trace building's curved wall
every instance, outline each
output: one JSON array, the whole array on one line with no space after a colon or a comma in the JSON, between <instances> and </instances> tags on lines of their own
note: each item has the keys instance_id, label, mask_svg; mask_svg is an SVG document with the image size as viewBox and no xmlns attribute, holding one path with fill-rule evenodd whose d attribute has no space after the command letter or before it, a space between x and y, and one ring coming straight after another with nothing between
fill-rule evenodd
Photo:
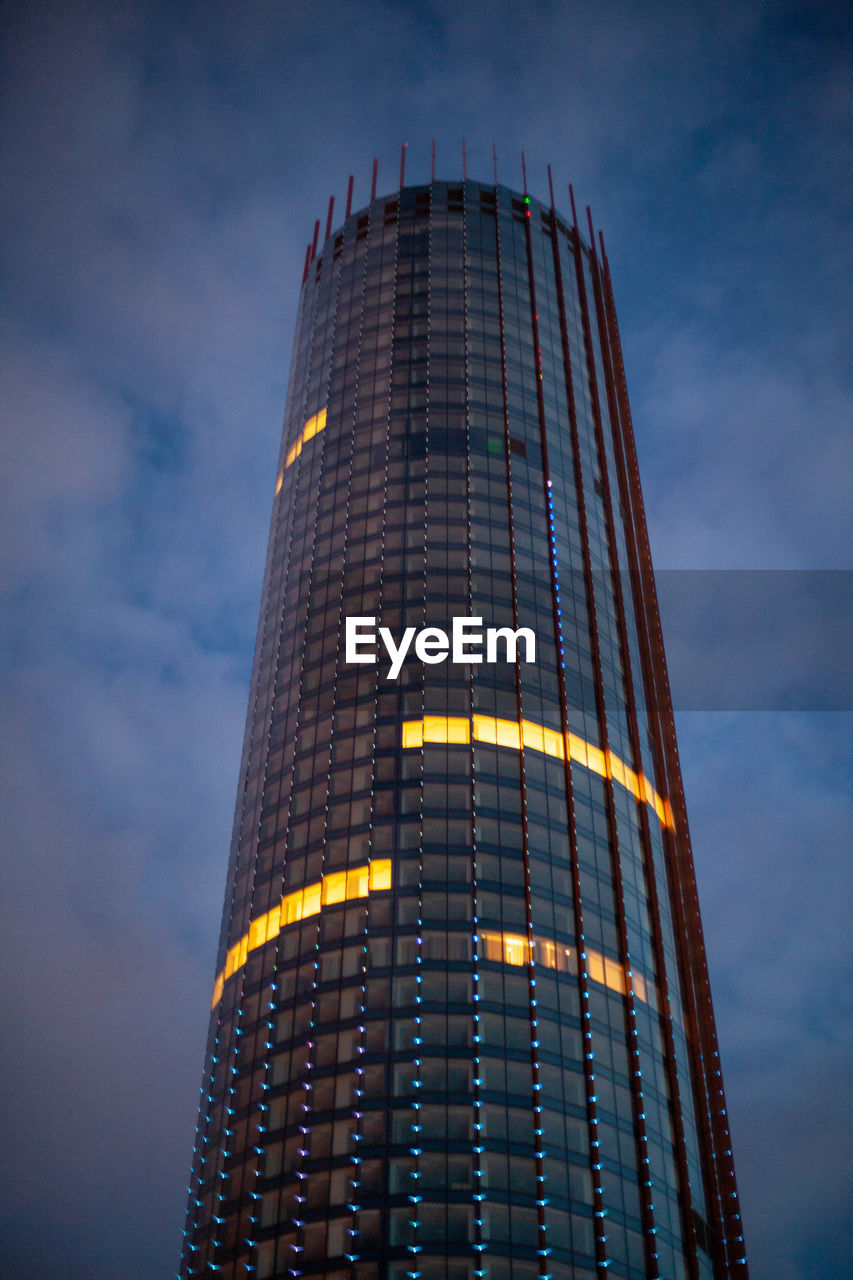
<instances>
[{"instance_id":1,"label":"building's curved wall","mask_svg":"<svg viewBox=\"0 0 853 1280\"><path fill-rule=\"evenodd\" d=\"M595 1275L701 1280L728 1272L709 1164L706 1078L688 1056L683 944L671 912L675 835L636 583L637 556L618 392L615 324L598 264L571 226L532 199L471 182L408 188L349 218L310 265L302 295L282 443L223 924L181 1276L429 1277L590 1278ZM408 659L397 682L387 679L387 660L358 666L344 662L344 618L370 615L393 632L449 623L452 615L482 617L486 626L532 627L537 637L536 664L431 665Z\"/></svg>"}]
</instances>

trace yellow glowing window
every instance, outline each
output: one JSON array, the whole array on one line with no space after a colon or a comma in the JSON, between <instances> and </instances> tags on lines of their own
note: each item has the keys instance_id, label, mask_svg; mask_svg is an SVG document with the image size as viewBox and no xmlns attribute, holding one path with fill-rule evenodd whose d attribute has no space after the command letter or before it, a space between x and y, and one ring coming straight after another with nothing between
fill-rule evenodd
<instances>
[{"instance_id":1,"label":"yellow glowing window","mask_svg":"<svg viewBox=\"0 0 853 1280\"><path fill-rule=\"evenodd\" d=\"M520 723L475 713L469 725L468 719L457 717L425 716L423 720L403 721L401 742L404 748L420 747L426 742L466 743L472 738L477 741L518 750L521 746L564 760L567 751L570 760L603 777L611 777L637 799L646 801L663 825L674 828L674 821L669 800L659 795L643 774L639 774L611 751L606 754L599 748L572 733L562 734L526 720Z\"/></svg>"},{"instance_id":2,"label":"yellow glowing window","mask_svg":"<svg viewBox=\"0 0 853 1280\"><path fill-rule=\"evenodd\" d=\"M280 492L283 485L283 472L280 472L278 475L275 488L275 495L277 496Z\"/></svg>"},{"instance_id":3,"label":"yellow glowing window","mask_svg":"<svg viewBox=\"0 0 853 1280\"><path fill-rule=\"evenodd\" d=\"M639 775L610 751L609 761L613 778L618 781L637 799L642 798L640 782L642 775Z\"/></svg>"},{"instance_id":4,"label":"yellow glowing window","mask_svg":"<svg viewBox=\"0 0 853 1280\"><path fill-rule=\"evenodd\" d=\"M304 425L302 430L288 450L285 461L285 468L289 467L301 454L303 445L325 428L327 412L325 407L308 419Z\"/></svg>"},{"instance_id":5,"label":"yellow glowing window","mask_svg":"<svg viewBox=\"0 0 853 1280\"><path fill-rule=\"evenodd\" d=\"M554 969L571 974L577 973L573 949L556 944L550 940L535 936L532 946L524 935L484 931L479 934L481 959L517 967L526 965L532 955L543 968ZM593 981L621 995L627 994L624 972L620 964L596 951L588 950L586 954L587 972ZM632 980L635 998L647 1002L647 986L643 976L634 973Z\"/></svg>"},{"instance_id":6,"label":"yellow glowing window","mask_svg":"<svg viewBox=\"0 0 853 1280\"><path fill-rule=\"evenodd\" d=\"M369 880L369 866L363 866L347 872L346 885L346 895L347 899L362 897L367 895Z\"/></svg>"},{"instance_id":7,"label":"yellow glowing window","mask_svg":"<svg viewBox=\"0 0 853 1280\"><path fill-rule=\"evenodd\" d=\"M390 890L392 876L390 859L380 859L356 868L331 874L283 897L280 902L263 915L252 921L246 934L228 950L224 967L215 980L212 1005L216 1005L222 997L225 982L245 964L249 953L275 937L283 927L321 912L321 906L366 897L369 891Z\"/></svg>"},{"instance_id":8,"label":"yellow glowing window","mask_svg":"<svg viewBox=\"0 0 853 1280\"><path fill-rule=\"evenodd\" d=\"M587 951L587 969L591 979L603 985L605 984L605 974L604 957L600 954L594 951Z\"/></svg>"},{"instance_id":9,"label":"yellow glowing window","mask_svg":"<svg viewBox=\"0 0 853 1280\"><path fill-rule=\"evenodd\" d=\"M484 931L480 936L481 951L484 959L489 961L517 966L527 965L530 955L530 945L524 935L513 934Z\"/></svg>"},{"instance_id":10,"label":"yellow glowing window","mask_svg":"<svg viewBox=\"0 0 853 1280\"><path fill-rule=\"evenodd\" d=\"M496 726L496 742L498 746L509 747L518 750L521 746L521 732L519 724L515 722L498 718L495 722Z\"/></svg>"},{"instance_id":11,"label":"yellow glowing window","mask_svg":"<svg viewBox=\"0 0 853 1280\"><path fill-rule=\"evenodd\" d=\"M305 887L302 900L302 909L300 918L304 918L319 913L322 903L322 892L323 882L315 882Z\"/></svg>"},{"instance_id":12,"label":"yellow glowing window","mask_svg":"<svg viewBox=\"0 0 853 1280\"><path fill-rule=\"evenodd\" d=\"M608 957L604 957L605 985L611 990L619 992L621 994L625 993L625 984L624 973L620 965L615 961Z\"/></svg>"},{"instance_id":13,"label":"yellow glowing window","mask_svg":"<svg viewBox=\"0 0 853 1280\"><path fill-rule=\"evenodd\" d=\"M622 786L626 786L629 790L632 789L626 781L626 766L612 751L608 751L608 760L609 772L614 781L619 782Z\"/></svg>"},{"instance_id":14,"label":"yellow glowing window","mask_svg":"<svg viewBox=\"0 0 853 1280\"><path fill-rule=\"evenodd\" d=\"M383 859L371 862L369 869L369 888L372 892L391 889L391 859Z\"/></svg>"},{"instance_id":15,"label":"yellow glowing window","mask_svg":"<svg viewBox=\"0 0 853 1280\"><path fill-rule=\"evenodd\" d=\"M267 916L263 915L252 922L249 929L248 936L248 949L253 950L265 943L267 930Z\"/></svg>"},{"instance_id":16,"label":"yellow glowing window","mask_svg":"<svg viewBox=\"0 0 853 1280\"><path fill-rule=\"evenodd\" d=\"M470 740L470 726L468 720L461 718L448 718L448 734L447 741L451 744L467 744Z\"/></svg>"},{"instance_id":17,"label":"yellow glowing window","mask_svg":"<svg viewBox=\"0 0 853 1280\"><path fill-rule=\"evenodd\" d=\"M501 934L490 932L483 932L480 937L483 959L497 963L504 963L504 955L503 938Z\"/></svg>"},{"instance_id":18,"label":"yellow glowing window","mask_svg":"<svg viewBox=\"0 0 853 1280\"><path fill-rule=\"evenodd\" d=\"M344 871L330 874L324 877L322 883L322 899L323 905L331 905L345 900L347 896L347 873Z\"/></svg>"},{"instance_id":19,"label":"yellow glowing window","mask_svg":"<svg viewBox=\"0 0 853 1280\"><path fill-rule=\"evenodd\" d=\"M607 770L605 758L603 751L588 742L586 745L587 763L587 768L602 777L607 777Z\"/></svg>"},{"instance_id":20,"label":"yellow glowing window","mask_svg":"<svg viewBox=\"0 0 853 1280\"><path fill-rule=\"evenodd\" d=\"M574 962L574 954L571 948L556 944L550 940L537 937L534 941L534 957L537 963L546 968L573 974L577 972Z\"/></svg>"},{"instance_id":21,"label":"yellow glowing window","mask_svg":"<svg viewBox=\"0 0 853 1280\"><path fill-rule=\"evenodd\" d=\"M280 930L281 908L281 903L279 903L267 913L266 917L267 921L266 942L276 936Z\"/></svg>"},{"instance_id":22,"label":"yellow glowing window","mask_svg":"<svg viewBox=\"0 0 853 1280\"><path fill-rule=\"evenodd\" d=\"M421 720L404 722L402 728L402 746L405 748L422 747L424 741L423 732L423 723Z\"/></svg>"},{"instance_id":23,"label":"yellow glowing window","mask_svg":"<svg viewBox=\"0 0 853 1280\"><path fill-rule=\"evenodd\" d=\"M643 777L643 774L638 774L626 764L624 764L624 786L628 790L638 799L642 798L640 781ZM652 795L656 794L652 791Z\"/></svg>"},{"instance_id":24,"label":"yellow glowing window","mask_svg":"<svg viewBox=\"0 0 853 1280\"><path fill-rule=\"evenodd\" d=\"M528 964L530 949L527 938L521 935L504 934L504 959L507 964L519 966Z\"/></svg>"},{"instance_id":25,"label":"yellow glowing window","mask_svg":"<svg viewBox=\"0 0 853 1280\"><path fill-rule=\"evenodd\" d=\"M423 742L438 743L463 744L470 740L470 728L468 720L464 718L435 716L425 716L422 723L422 734Z\"/></svg>"},{"instance_id":26,"label":"yellow glowing window","mask_svg":"<svg viewBox=\"0 0 853 1280\"><path fill-rule=\"evenodd\" d=\"M475 740L493 744L497 744L497 722L494 717L490 717L482 715L474 715L472 721L473 735Z\"/></svg>"}]
</instances>

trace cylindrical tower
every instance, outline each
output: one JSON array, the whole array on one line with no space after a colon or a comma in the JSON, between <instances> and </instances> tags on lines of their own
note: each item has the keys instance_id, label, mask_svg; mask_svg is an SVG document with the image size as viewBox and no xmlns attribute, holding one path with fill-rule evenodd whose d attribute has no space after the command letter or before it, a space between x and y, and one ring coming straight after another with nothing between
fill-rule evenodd
<instances>
[{"instance_id":1,"label":"cylindrical tower","mask_svg":"<svg viewBox=\"0 0 853 1280\"><path fill-rule=\"evenodd\" d=\"M359 1280L412 1277L589 1280L596 1276L698 1280L747 1275L668 685L606 256L554 210L506 188L467 181L405 188L351 216L306 261L275 495L218 960L181 1274Z\"/></svg>"}]
</instances>

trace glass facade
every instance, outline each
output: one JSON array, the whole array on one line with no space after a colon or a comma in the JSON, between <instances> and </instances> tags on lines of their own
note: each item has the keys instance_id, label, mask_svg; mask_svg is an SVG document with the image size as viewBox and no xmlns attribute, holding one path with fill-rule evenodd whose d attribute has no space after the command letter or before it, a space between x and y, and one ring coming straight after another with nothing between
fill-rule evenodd
<instances>
[{"instance_id":1,"label":"glass facade","mask_svg":"<svg viewBox=\"0 0 853 1280\"><path fill-rule=\"evenodd\" d=\"M606 256L554 210L504 187L467 182L407 187L353 215L306 262L274 501L180 1274L373 1280L397 1277L586 1280L605 1274L636 1280L746 1277L743 1241L654 588ZM357 616L398 638L463 617L536 636L535 660L499 637L496 661L450 662L436 637L410 652L394 680L381 644L368 662L347 661L346 623Z\"/></svg>"}]
</instances>

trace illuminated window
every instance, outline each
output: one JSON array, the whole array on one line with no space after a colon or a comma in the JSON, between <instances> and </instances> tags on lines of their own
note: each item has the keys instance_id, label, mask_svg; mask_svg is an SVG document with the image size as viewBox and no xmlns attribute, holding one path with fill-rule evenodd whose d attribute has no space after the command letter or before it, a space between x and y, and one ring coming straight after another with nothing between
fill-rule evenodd
<instances>
[{"instance_id":1,"label":"illuminated window","mask_svg":"<svg viewBox=\"0 0 853 1280\"><path fill-rule=\"evenodd\" d=\"M630 780L627 779L626 775L632 774L635 780L636 776L612 751L608 751L608 761L611 777L629 790L634 790Z\"/></svg>"},{"instance_id":2,"label":"illuminated window","mask_svg":"<svg viewBox=\"0 0 853 1280\"><path fill-rule=\"evenodd\" d=\"M587 950L587 968L591 979L596 982L603 985L605 984L605 974L604 957L597 951Z\"/></svg>"},{"instance_id":3,"label":"illuminated window","mask_svg":"<svg viewBox=\"0 0 853 1280\"><path fill-rule=\"evenodd\" d=\"M611 751L606 752L572 733L564 734L527 720L518 722L475 713L470 721L459 717L426 716L421 720L405 721L402 726L402 746L406 748L421 747L425 742L440 743L466 743L472 740L518 750L522 747L559 759L565 759L567 749L569 759L604 778L609 777L652 808L663 826L675 827L669 800L658 794L644 775L635 771Z\"/></svg>"},{"instance_id":4,"label":"illuminated window","mask_svg":"<svg viewBox=\"0 0 853 1280\"><path fill-rule=\"evenodd\" d=\"M475 740L488 743L496 744L497 740L496 733L496 726L497 722L494 717L490 717L482 715L474 715L472 722L473 736Z\"/></svg>"},{"instance_id":5,"label":"illuminated window","mask_svg":"<svg viewBox=\"0 0 853 1280\"><path fill-rule=\"evenodd\" d=\"M369 865L369 891L375 891L387 890L391 888L391 861L387 859L373 861Z\"/></svg>"},{"instance_id":6,"label":"illuminated window","mask_svg":"<svg viewBox=\"0 0 853 1280\"><path fill-rule=\"evenodd\" d=\"M280 924L282 928L296 921L301 918L302 910L302 891L288 895L282 900L281 905Z\"/></svg>"},{"instance_id":7,"label":"illuminated window","mask_svg":"<svg viewBox=\"0 0 853 1280\"><path fill-rule=\"evenodd\" d=\"M324 877L322 883L322 905L332 905L346 900L347 894L347 875L346 871L330 873Z\"/></svg>"},{"instance_id":8,"label":"illuminated window","mask_svg":"<svg viewBox=\"0 0 853 1280\"><path fill-rule=\"evenodd\" d=\"M281 904L279 903L267 913L266 917L267 921L267 931L266 940L269 940L277 935L280 930Z\"/></svg>"},{"instance_id":9,"label":"illuminated window","mask_svg":"<svg viewBox=\"0 0 853 1280\"><path fill-rule=\"evenodd\" d=\"M534 937L532 947L524 935L493 931L484 931L479 934L482 960L519 967L527 965L532 955L541 967L571 974L577 974L575 955L571 948L540 937ZM587 971L591 980L620 995L625 995L627 991L624 971L618 962L596 951L587 949L586 954ZM641 975L634 973L632 977L634 996L645 1003L648 999L646 981Z\"/></svg>"},{"instance_id":10,"label":"illuminated window","mask_svg":"<svg viewBox=\"0 0 853 1280\"><path fill-rule=\"evenodd\" d=\"M346 899L366 896L368 891L369 877L369 866L364 866L347 871L346 876Z\"/></svg>"},{"instance_id":11,"label":"illuminated window","mask_svg":"<svg viewBox=\"0 0 853 1280\"><path fill-rule=\"evenodd\" d=\"M562 734L552 729L543 728L543 737L544 743L543 747L544 753L553 756L562 760L565 758L565 742Z\"/></svg>"},{"instance_id":12,"label":"illuminated window","mask_svg":"<svg viewBox=\"0 0 853 1280\"><path fill-rule=\"evenodd\" d=\"M470 741L470 727L467 719L458 717L425 716L422 723L423 742L438 743L464 744Z\"/></svg>"},{"instance_id":13,"label":"illuminated window","mask_svg":"<svg viewBox=\"0 0 853 1280\"><path fill-rule=\"evenodd\" d=\"M557 948L554 942L546 940L535 940L535 958L538 963L549 969L557 969Z\"/></svg>"},{"instance_id":14,"label":"illuminated window","mask_svg":"<svg viewBox=\"0 0 853 1280\"><path fill-rule=\"evenodd\" d=\"M608 957L604 957L604 984L611 990L616 991L624 995L626 991L624 973L620 965L615 961Z\"/></svg>"},{"instance_id":15,"label":"illuminated window","mask_svg":"<svg viewBox=\"0 0 853 1280\"><path fill-rule=\"evenodd\" d=\"M526 965L530 958L530 948L527 938L521 935L504 934L503 940L504 946L504 962L511 965Z\"/></svg>"},{"instance_id":16,"label":"illuminated window","mask_svg":"<svg viewBox=\"0 0 853 1280\"><path fill-rule=\"evenodd\" d=\"M604 753L601 750L590 743L586 742L584 745L586 758L584 763L589 770L603 777L607 777L607 771Z\"/></svg>"},{"instance_id":17,"label":"illuminated window","mask_svg":"<svg viewBox=\"0 0 853 1280\"><path fill-rule=\"evenodd\" d=\"M298 458L302 451L303 445L325 428L327 412L325 407L308 419L299 435L288 451L285 461L285 469L291 465Z\"/></svg>"},{"instance_id":18,"label":"illuminated window","mask_svg":"<svg viewBox=\"0 0 853 1280\"><path fill-rule=\"evenodd\" d=\"M251 922L248 932L228 950L224 967L215 980L212 1003L214 1007L222 997L225 982L245 964L248 954L274 938L286 926L319 913L322 907L365 897L369 891L390 890L392 877L391 859L380 859L346 871L330 873L320 880L284 896L281 901L264 914Z\"/></svg>"},{"instance_id":19,"label":"illuminated window","mask_svg":"<svg viewBox=\"0 0 853 1280\"><path fill-rule=\"evenodd\" d=\"M266 942L267 932L267 917L265 915L253 921L250 926L248 936L248 949L253 950L262 945Z\"/></svg>"},{"instance_id":20,"label":"illuminated window","mask_svg":"<svg viewBox=\"0 0 853 1280\"><path fill-rule=\"evenodd\" d=\"M518 749L522 746L520 726L517 722L483 715L474 715L473 720L473 735L476 740L500 746L504 746Z\"/></svg>"},{"instance_id":21,"label":"illuminated window","mask_svg":"<svg viewBox=\"0 0 853 1280\"><path fill-rule=\"evenodd\" d=\"M322 882L316 882L304 887L302 899L302 909L299 918L302 918L316 914L320 911L322 886Z\"/></svg>"},{"instance_id":22,"label":"illuminated window","mask_svg":"<svg viewBox=\"0 0 853 1280\"><path fill-rule=\"evenodd\" d=\"M492 932L482 932L480 935L480 940L482 955L485 960L499 963L503 963L503 940L501 934Z\"/></svg>"},{"instance_id":23,"label":"illuminated window","mask_svg":"<svg viewBox=\"0 0 853 1280\"><path fill-rule=\"evenodd\" d=\"M407 721L403 723L402 730L402 744L403 748L407 748L422 747L424 739L424 729L423 722L419 720L417 721Z\"/></svg>"}]
</instances>

